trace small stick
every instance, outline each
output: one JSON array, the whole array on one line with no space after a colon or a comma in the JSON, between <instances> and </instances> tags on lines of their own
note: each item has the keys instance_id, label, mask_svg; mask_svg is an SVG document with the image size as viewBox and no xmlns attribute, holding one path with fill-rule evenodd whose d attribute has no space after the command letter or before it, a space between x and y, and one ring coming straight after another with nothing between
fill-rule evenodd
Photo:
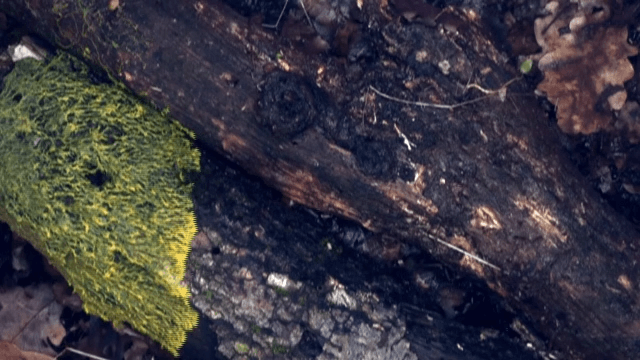
<instances>
[{"instance_id":1,"label":"small stick","mask_svg":"<svg viewBox=\"0 0 640 360\"><path fill-rule=\"evenodd\" d=\"M309 23L316 33L318 33L318 31L314 24L311 20L307 12L304 4L304 0L299 0L299 4L300 3L304 13Z\"/></svg>"},{"instance_id":2,"label":"small stick","mask_svg":"<svg viewBox=\"0 0 640 360\"><path fill-rule=\"evenodd\" d=\"M68 351L79 355L88 357L97 360L109 360L95 355L71 348L67 347L58 355L57 355L55 359L57 359Z\"/></svg>"},{"instance_id":3,"label":"small stick","mask_svg":"<svg viewBox=\"0 0 640 360\"><path fill-rule=\"evenodd\" d=\"M369 88L382 97L387 99L393 101L409 105L413 105L417 106L451 110L455 109L455 108L474 103L489 97L490 96L485 96L453 105L442 104L438 104L416 101L411 101L398 98L384 93L374 87L370 85Z\"/></svg>"},{"instance_id":4,"label":"small stick","mask_svg":"<svg viewBox=\"0 0 640 360\"><path fill-rule=\"evenodd\" d=\"M441 244L446 246L467 256L468 256L484 265L491 267L499 271L501 271L501 269L497 266L493 264L492 264L487 261L460 248L442 240L432 235L428 234L427 236L431 239L436 241Z\"/></svg>"},{"instance_id":5,"label":"small stick","mask_svg":"<svg viewBox=\"0 0 640 360\"><path fill-rule=\"evenodd\" d=\"M487 95L474 99L452 105L431 103L425 102L404 100L384 93L370 85L369 88L382 97L390 100L409 105L451 110L483 100L496 94L500 95L505 93L505 89L514 82L522 78L518 77L510 80L497 90L487 90L476 84L467 85L465 90L469 88L475 88L481 91Z\"/></svg>"},{"instance_id":6,"label":"small stick","mask_svg":"<svg viewBox=\"0 0 640 360\"><path fill-rule=\"evenodd\" d=\"M500 93L505 88L512 84L514 82L521 79L523 77L517 77L510 80L500 87L499 89L495 90L491 90L485 89L475 83L467 85L465 88L465 91L470 88L474 88L486 94L492 95Z\"/></svg>"},{"instance_id":7,"label":"small stick","mask_svg":"<svg viewBox=\"0 0 640 360\"><path fill-rule=\"evenodd\" d=\"M273 24L264 24L263 22L262 26L268 28L277 28L282 17L288 4L289 0L286 0L285 5L284 5L278 18L276 23L272 25Z\"/></svg>"},{"instance_id":8,"label":"small stick","mask_svg":"<svg viewBox=\"0 0 640 360\"><path fill-rule=\"evenodd\" d=\"M270 28L277 28L282 17L288 4L289 0L286 0L284 7L283 7L276 23L274 24L263 24L262 23L263 27ZM299 0L299 2L307 19L309 23L316 33L318 33L318 31L314 24L311 20L306 10L303 0Z\"/></svg>"}]
</instances>

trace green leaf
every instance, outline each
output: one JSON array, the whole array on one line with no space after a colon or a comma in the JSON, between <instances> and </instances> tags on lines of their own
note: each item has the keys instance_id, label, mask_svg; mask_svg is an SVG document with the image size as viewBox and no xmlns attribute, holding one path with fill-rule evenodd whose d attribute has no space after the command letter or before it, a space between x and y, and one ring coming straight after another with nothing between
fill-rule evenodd
<instances>
[{"instance_id":1,"label":"green leaf","mask_svg":"<svg viewBox=\"0 0 640 360\"><path fill-rule=\"evenodd\" d=\"M529 59L527 59L520 64L520 70L523 74L527 74L528 73L532 70L533 66L533 60Z\"/></svg>"}]
</instances>

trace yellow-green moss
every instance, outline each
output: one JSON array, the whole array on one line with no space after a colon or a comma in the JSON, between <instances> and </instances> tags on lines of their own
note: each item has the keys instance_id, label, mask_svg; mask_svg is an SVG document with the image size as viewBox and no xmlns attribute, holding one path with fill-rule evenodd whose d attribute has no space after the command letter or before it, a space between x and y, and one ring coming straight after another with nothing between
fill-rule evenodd
<instances>
[{"instance_id":1,"label":"yellow-green moss","mask_svg":"<svg viewBox=\"0 0 640 360\"><path fill-rule=\"evenodd\" d=\"M182 284L190 242L196 231L188 173L199 170L199 151L192 146L193 134L174 121L138 101L116 85L90 82L87 65L64 53L44 63L29 59L20 61L6 78L0 100L0 218L10 224L14 230L32 242L63 274L83 300L85 310L113 322L116 326L125 322L156 340L175 355L185 341L187 332L196 326L197 314L190 306L188 288Z\"/></svg>"}]
</instances>

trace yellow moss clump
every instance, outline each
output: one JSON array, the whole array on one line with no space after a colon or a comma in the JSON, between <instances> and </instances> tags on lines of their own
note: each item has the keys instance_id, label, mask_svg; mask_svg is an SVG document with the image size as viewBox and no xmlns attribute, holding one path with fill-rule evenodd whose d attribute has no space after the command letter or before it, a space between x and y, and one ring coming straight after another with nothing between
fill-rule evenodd
<instances>
[{"instance_id":1,"label":"yellow moss clump","mask_svg":"<svg viewBox=\"0 0 640 360\"><path fill-rule=\"evenodd\" d=\"M64 53L44 63L29 59L20 61L6 78L0 99L0 218L8 223L12 229L33 243L66 278L83 300L86 311L119 325L125 322L154 339L175 355L185 341L187 332L197 326L197 314L190 305L188 288L182 283L191 240L196 232L189 174L199 170L199 151L192 146L193 134L174 121L134 98L117 85L89 81L91 73L86 64Z\"/></svg>"}]
</instances>

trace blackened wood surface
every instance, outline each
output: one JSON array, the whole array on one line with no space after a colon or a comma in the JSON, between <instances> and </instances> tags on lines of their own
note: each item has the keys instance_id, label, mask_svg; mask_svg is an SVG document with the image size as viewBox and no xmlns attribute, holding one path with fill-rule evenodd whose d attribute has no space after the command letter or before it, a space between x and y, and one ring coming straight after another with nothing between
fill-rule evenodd
<instances>
[{"instance_id":1,"label":"blackened wood surface","mask_svg":"<svg viewBox=\"0 0 640 360\"><path fill-rule=\"evenodd\" d=\"M453 104L481 96L474 90L463 91L469 82L496 89L517 74L481 29L473 12L448 11L437 27L425 22L406 23L375 1L366 2L364 9L354 9L354 21L336 25L345 43L344 56L319 55L292 40L281 38L213 1L128 1L112 12L105 1L0 0L0 9L26 23L34 31L112 71L137 93L144 95L160 107L169 106L172 115L196 132L200 139L297 202L358 221L368 228L419 243L441 260L461 266L483 278L516 309L528 315L548 341L547 346L575 359L631 359L640 353L639 279L637 233L586 186L564 156L554 132L532 97L515 95L527 89L515 83L505 102L492 97L451 111L397 103L374 93L370 86L404 99ZM436 238L479 256L500 269L488 267L437 242Z\"/></svg>"}]
</instances>

